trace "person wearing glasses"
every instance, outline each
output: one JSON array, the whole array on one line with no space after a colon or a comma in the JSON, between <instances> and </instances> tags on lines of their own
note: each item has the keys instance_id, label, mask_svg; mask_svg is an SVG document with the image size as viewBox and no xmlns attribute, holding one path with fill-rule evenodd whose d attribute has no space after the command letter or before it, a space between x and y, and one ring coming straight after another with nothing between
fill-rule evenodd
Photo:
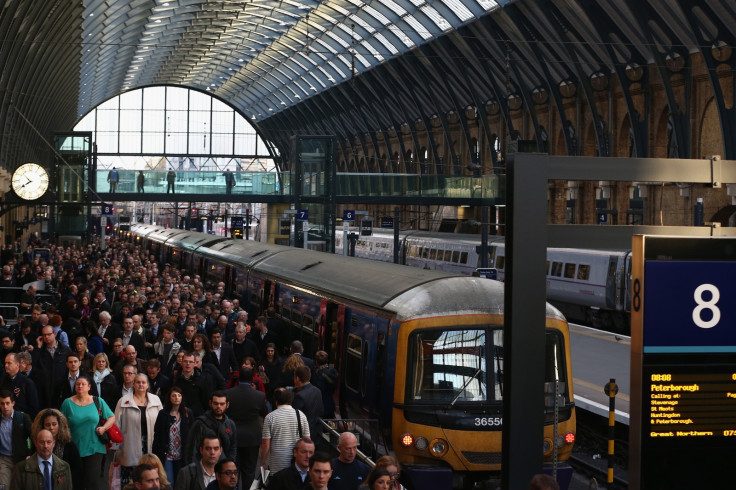
<instances>
[{"instance_id":1,"label":"person wearing glasses","mask_svg":"<svg viewBox=\"0 0 736 490\"><path fill-rule=\"evenodd\" d=\"M398 461L395 457L388 455L380 457L376 462L375 468L385 468L388 472L391 480L389 487L392 490L405 490L405 487L399 482L400 474L400 466Z\"/></svg>"},{"instance_id":2,"label":"person wearing glasses","mask_svg":"<svg viewBox=\"0 0 736 490\"><path fill-rule=\"evenodd\" d=\"M235 490L238 485L238 474L239 472L236 464L231 458L224 458L215 465L215 472L216 480L210 483L205 490Z\"/></svg>"}]
</instances>

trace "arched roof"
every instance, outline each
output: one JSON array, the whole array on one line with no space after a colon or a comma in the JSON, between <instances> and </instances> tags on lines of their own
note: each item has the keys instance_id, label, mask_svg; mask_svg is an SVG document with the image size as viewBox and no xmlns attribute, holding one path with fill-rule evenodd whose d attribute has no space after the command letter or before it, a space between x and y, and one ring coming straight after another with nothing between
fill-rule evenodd
<instances>
[{"instance_id":1,"label":"arched roof","mask_svg":"<svg viewBox=\"0 0 736 490\"><path fill-rule=\"evenodd\" d=\"M447 112L498 107L505 115L513 97L531 105L536 93L561 98L567 85L589 95L612 75L621 80L641 66L655 65L664 79L667 70L689 69L689 54L699 52L715 67L721 63L714 50L730 50L725 63L734 67L730 48L735 45L736 5L722 0L632 0L609 2L590 0L241 0L82 0L8 1L0 9L0 66L0 167L13 167L25 159L42 158L51 131L72 129L76 119L103 101L119 93L142 86L172 84L207 90L232 103L271 141L284 151L293 132L334 133L345 139L371 138L364 135L413 124ZM727 106L718 107L723 121Z\"/></svg>"}]
</instances>

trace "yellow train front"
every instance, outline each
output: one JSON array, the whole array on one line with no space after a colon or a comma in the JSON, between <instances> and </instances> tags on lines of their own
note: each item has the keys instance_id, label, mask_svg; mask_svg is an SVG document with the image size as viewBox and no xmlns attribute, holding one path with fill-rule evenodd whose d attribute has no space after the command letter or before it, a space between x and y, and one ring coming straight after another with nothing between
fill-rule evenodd
<instances>
[{"instance_id":1,"label":"yellow train front","mask_svg":"<svg viewBox=\"0 0 736 490\"><path fill-rule=\"evenodd\" d=\"M155 227L133 225L134 241L160 260L199 275L207 282L224 281L231 297L238 297L253 316L270 307L290 338L302 340L309 355L319 348L326 351L340 374L335 400L341 418L378 420L376 432L360 434L364 440L389 439L389 446L402 464L402 480L409 488L438 490L471 487L476 482L490 482L489 489L500 474L502 448L504 372L503 317L503 283L489 280L280 246ZM575 427L568 329L564 317L553 307L547 305L546 324L538 327L546 332L546 383L559 382L557 436L553 436L554 407L547 408L545 438L538 443L547 463L552 463L555 444L560 485L565 489L572 473L566 462L573 446Z\"/></svg>"}]
</instances>

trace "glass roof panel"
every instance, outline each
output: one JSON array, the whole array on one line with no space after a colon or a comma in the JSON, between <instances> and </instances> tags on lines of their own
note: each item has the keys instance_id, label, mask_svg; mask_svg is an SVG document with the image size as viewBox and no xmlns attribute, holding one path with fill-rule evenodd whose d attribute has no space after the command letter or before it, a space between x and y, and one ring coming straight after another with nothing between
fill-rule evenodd
<instances>
[{"instance_id":1,"label":"glass roof panel","mask_svg":"<svg viewBox=\"0 0 736 490\"><path fill-rule=\"evenodd\" d=\"M473 16L472 12L465 6L461 0L439 0L443 3L448 6L455 15L463 22L470 20Z\"/></svg>"},{"instance_id":2,"label":"glass roof panel","mask_svg":"<svg viewBox=\"0 0 736 490\"><path fill-rule=\"evenodd\" d=\"M452 25L431 6L425 4L420 10L436 24L442 31L446 31L452 29Z\"/></svg>"},{"instance_id":3,"label":"glass roof panel","mask_svg":"<svg viewBox=\"0 0 736 490\"><path fill-rule=\"evenodd\" d=\"M433 37L429 30L415 18L411 15L407 15L402 19L409 24L424 40L429 39Z\"/></svg>"}]
</instances>

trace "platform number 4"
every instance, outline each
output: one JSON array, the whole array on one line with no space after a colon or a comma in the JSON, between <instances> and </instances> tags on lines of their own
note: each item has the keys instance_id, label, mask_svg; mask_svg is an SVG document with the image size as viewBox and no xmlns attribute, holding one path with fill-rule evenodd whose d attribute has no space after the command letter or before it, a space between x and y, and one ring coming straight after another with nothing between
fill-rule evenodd
<instances>
[{"instance_id":1,"label":"platform number 4","mask_svg":"<svg viewBox=\"0 0 736 490\"><path fill-rule=\"evenodd\" d=\"M720 293L717 287L711 284L702 284L695 289L694 294L694 298L696 305L692 313L692 318L695 325L701 328L708 329L714 327L719 323L721 315L720 309L716 305L720 298ZM703 320L703 310L711 311L711 320ZM710 299L706 300L703 293L710 293Z\"/></svg>"}]
</instances>

